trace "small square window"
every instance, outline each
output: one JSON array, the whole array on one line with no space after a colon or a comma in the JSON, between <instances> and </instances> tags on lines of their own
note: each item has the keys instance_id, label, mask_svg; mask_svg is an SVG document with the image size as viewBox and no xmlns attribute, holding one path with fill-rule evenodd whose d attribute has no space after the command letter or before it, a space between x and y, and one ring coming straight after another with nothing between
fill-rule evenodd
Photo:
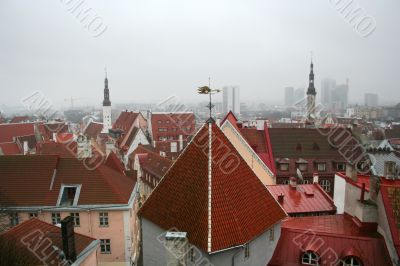
<instances>
[{"instance_id":1,"label":"small square window","mask_svg":"<svg viewBox=\"0 0 400 266\"><path fill-rule=\"evenodd\" d=\"M76 227L79 227L80 225L80 218L79 213L70 213L70 215L73 219L75 228Z\"/></svg>"},{"instance_id":2,"label":"small square window","mask_svg":"<svg viewBox=\"0 0 400 266\"><path fill-rule=\"evenodd\" d=\"M109 225L109 220L108 213L106 212L100 212L99 215L99 223L101 227L108 227Z\"/></svg>"},{"instance_id":3,"label":"small square window","mask_svg":"<svg viewBox=\"0 0 400 266\"><path fill-rule=\"evenodd\" d=\"M340 171L345 171L346 167L345 168L345 163L338 163L337 166L337 170Z\"/></svg>"},{"instance_id":4,"label":"small square window","mask_svg":"<svg viewBox=\"0 0 400 266\"><path fill-rule=\"evenodd\" d=\"M317 166L317 170L320 171L326 171L326 163L318 163Z\"/></svg>"},{"instance_id":5,"label":"small square window","mask_svg":"<svg viewBox=\"0 0 400 266\"><path fill-rule=\"evenodd\" d=\"M10 216L10 220L11 226L15 226L19 224L19 218L18 213L11 213Z\"/></svg>"},{"instance_id":6,"label":"small square window","mask_svg":"<svg viewBox=\"0 0 400 266\"><path fill-rule=\"evenodd\" d=\"M38 214L36 213L29 213L29 217L32 218L37 218L38 216Z\"/></svg>"},{"instance_id":7,"label":"small square window","mask_svg":"<svg viewBox=\"0 0 400 266\"><path fill-rule=\"evenodd\" d=\"M289 164L287 163L281 163L280 166L280 170L283 171L288 171L289 169Z\"/></svg>"},{"instance_id":8,"label":"small square window","mask_svg":"<svg viewBox=\"0 0 400 266\"><path fill-rule=\"evenodd\" d=\"M111 252L111 246L110 239L100 239L100 249L102 254L110 254Z\"/></svg>"},{"instance_id":9,"label":"small square window","mask_svg":"<svg viewBox=\"0 0 400 266\"><path fill-rule=\"evenodd\" d=\"M61 224L61 217L60 213L53 213L51 214L52 218L52 223L53 225L60 224Z\"/></svg>"},{"instance_id":10,"label":"small square window","mask_svg":"<svg viewBox=\"0 0 400 266\"><path fill-rule=\"evenodd\" d=\"M307 171L307 164L305 163L300 163L298 166L299 170L302 171Z\"/></svg>"}]
</instances>

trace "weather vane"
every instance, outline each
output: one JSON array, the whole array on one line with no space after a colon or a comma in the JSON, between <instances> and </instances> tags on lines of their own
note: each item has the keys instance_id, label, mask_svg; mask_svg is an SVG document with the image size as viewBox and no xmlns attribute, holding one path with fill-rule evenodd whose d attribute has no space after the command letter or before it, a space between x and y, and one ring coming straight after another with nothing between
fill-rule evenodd
<instances>
[{"instance_id":1,"label":"weather vane","mask_svg":"<svg viewBox=\"0 0 400 266\"><path fill-rule=\"evenodd\" d=\"M209 116L211 120L212 118L212 108L215 106L212 103L212 99L211 95L214 94L218 93L222 90L216 89L211 89L210 80L210 76L209 79L209 85L207 86L203 86L198 88L198 93L201 94L208 94L209 96L209 103L207 107L209 108Z\"/></svg>"}]
</instances>

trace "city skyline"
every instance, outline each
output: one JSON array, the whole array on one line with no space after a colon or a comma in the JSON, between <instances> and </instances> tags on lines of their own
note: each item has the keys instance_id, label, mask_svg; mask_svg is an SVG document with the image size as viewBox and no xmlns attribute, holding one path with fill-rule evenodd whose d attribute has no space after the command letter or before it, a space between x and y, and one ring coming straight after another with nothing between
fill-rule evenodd
<instances>
[{"instance_id":1,"label":"city skyline","mask_svg":"<svg viewBox=\"0 0 400 266\"><path fill-rule=\"evenodd\" d=\"M171 10L168 5L180 5L181 1L174 1L168 4L152 1L146 3L124 2L117 6L112 6L104 1L88 3L107 28L100 36L91 36L72 12L71 8L60 3L6 1L1 3L0 18L3 40L0 47L2 61L0 68L3 96L0 101L1 105L17 102L33 91L40 90L57 104L63 103L65 98L73 97L88 98L87 103L93 105L100 104L104 66L108 68L114 103L137 101L142 102L158 102L172 95L178 95L185 101L196 101L195 88L206 84L211 75L213 88L221 88L229 84L236 84L241 87L244 102L254 101L280 103L282 98L281 87L306 87L310 51L313 51L316 70L316 84L321 84L322 77L334 77L338 82L350 78L350 101L363 102L364 92L381 92L385 95L389 95L396 90L395 70L399 68L399 55L395 52L400 42L395 33L399 3L388 3L383 6L376 3L363 3L363 7L376 21L376 29L369 35L362 38L329 1L315 1L308 3L289 1L278 6L269 1L250 4L225 1L217 4L210 1L199 3L188 2L178 11ZM379 101L394 104L399 100L384 95ZM383 72L376 66L386 66ZM159 43L165 44L161 49Z\"/></svg>"}]
</instances>

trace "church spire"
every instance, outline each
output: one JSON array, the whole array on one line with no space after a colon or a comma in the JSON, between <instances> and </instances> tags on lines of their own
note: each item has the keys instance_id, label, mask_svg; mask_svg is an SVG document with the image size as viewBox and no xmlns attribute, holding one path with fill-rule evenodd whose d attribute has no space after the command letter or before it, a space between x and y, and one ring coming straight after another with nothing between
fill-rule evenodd
<instances>
[{"instance_id":1,"label":"church spire","mask_svg":"<svg viewBox=\"0 0 400 266\"><path fill-rule=\"evenodd\" d=\"M108 84L107 71L105 71L104 89L104 93L103 106L111 106L111 102L109 98L109 91Z\"/></svg>"},{"instance_id":2,"label":"church spire","mask_svg":"<svg viewBox=\"0 0 400 266\"><path fill-rule=\"evenodd\" d=\"M314 78L313 65L313 61L311 56L310 72L309 77L309 84L307 92L307 95L316 95L316 91L314 85Z\"/></svg>"}]
</instances>

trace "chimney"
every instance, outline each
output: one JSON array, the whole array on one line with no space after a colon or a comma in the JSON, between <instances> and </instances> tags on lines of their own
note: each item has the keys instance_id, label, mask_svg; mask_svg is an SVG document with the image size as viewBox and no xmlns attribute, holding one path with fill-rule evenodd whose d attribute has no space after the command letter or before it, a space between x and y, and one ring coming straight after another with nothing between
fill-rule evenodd
<instances>
[{"instance_id":1,"label":"chimney","mask_svg":"<svg viewBox=\"0 0 400 266\"><path fill-rule=\"evenodd\" d=\"M346 166L346 176L356 182L357 182L358 178L357 176L357 172L356 165L348 163Z\"/></svg>"},{"instance_id":2,"label":"chimney","mask_svg":"<svg viewBox=\"0 0 400 266\"><path fill-rule=\"evenodd\" d=\"M314 183L318 184L319 182L319 178L318 173L314 172L316 173L313 173L313 183Z\"/></svg>"},{"instance_id":3,"label":"chimney","mask_svg":"<svg viewBox=\"0 0 400 266\"><path fill-rule=\"evenodd\" d=\"M183 135L179 135L179 151L183 150Z\"/></svg>"},{"instance_id":4,"label":"chimney","mask_svg":"<svg viewBox=\"0 0 400 266\"><path fill-rule=\"evenodd\" d=\"M278 195L278 201L281 205L283 203L284 199L284 195L281 193L282 194Z\"/></svg>"},{"instance_id":5,"label":"chimney","mask_svg":"<svg viewBox=\"0 0 400 266\"><path fill-rule=\"evenodd\" d=\"M72 216L68 216L62 220L61 223L62 243L62 248L65 255L66 260L72 261L73 263L77 259L75 246L74 231L74 222Z\"/></svg>"},{"instance_id":6,"label":"chimney","mask_svg":"<svg viewBox=\"0 0 400 266\"><path fill-rule=\"evenodd\" d=\"M25 140L24 142L23 140L23 154L26 155L27 154L29 149L28 143L29 142Z\"/></svg>"},{"instance_id":7,"label":"chimney","mask_svg":"<svg viewBox=\"0 0 400 266\"><path fill-rule=\"evenodd\" d=\"M187 233L185 232L176 232L168 231L165 236L165 245L167 249L170 252L167 252L167 258L166 265L173 266L179 266L186 265L186 263L184 264L181 262L186 262L188 251L189 246L188 244Z\"/></svg>"},{"instance_id":8,"label":"chimney","mask_svg":"<svg viewBox=\"0 0 400 266\"><path fill-rule=\"evenodd\" d=\"M294 177L290 177L290 187L294 189L296 189L297 185L297 179Z\"/></svg>"}]
</instances>

